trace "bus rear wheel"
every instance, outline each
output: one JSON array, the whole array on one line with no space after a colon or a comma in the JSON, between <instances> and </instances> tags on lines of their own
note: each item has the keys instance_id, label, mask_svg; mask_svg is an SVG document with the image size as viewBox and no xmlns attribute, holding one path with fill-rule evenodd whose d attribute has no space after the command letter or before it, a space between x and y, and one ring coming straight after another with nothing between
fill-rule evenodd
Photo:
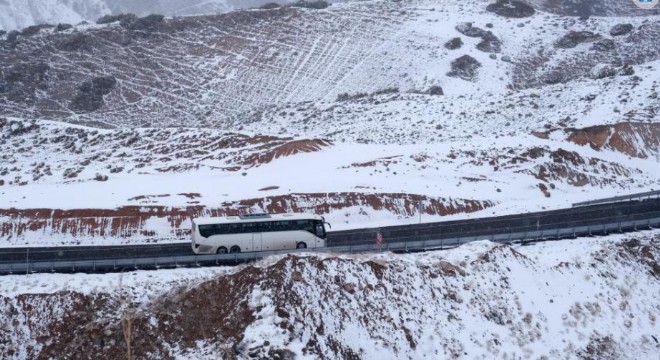
<instances>
[{"instance_id":1,"label":"bus rear wheel","mask_svg":"<svg viewBox=\"0 0 660 360\"><path fill-rule=\"evenodd\" d=\"M302 242L299 242L296 247L298 249L302 249L307 248L307 247L306 243Z\"/></svg>"},{"instance_id":2,"label":"bus rear wheel","mask_svg":"<svg viewBox=\"0 0 660 360\"><path fill-rule=\"evenodd\" d=\"M236 246L232 246L230 249L230 253L240 253L241 251L240 247Z\"/></svg>"},{"instance_id":3,"label":"bus rear wheel","mask_svg":"<svg viewBox=\"0 0 660 360\"><path fill-rule=\"evenodd\" d=\"M218 248L216 252L218 254L227 254L228 251L226 247L221 246L221 247Z\"/></svg>"}]
</instances>

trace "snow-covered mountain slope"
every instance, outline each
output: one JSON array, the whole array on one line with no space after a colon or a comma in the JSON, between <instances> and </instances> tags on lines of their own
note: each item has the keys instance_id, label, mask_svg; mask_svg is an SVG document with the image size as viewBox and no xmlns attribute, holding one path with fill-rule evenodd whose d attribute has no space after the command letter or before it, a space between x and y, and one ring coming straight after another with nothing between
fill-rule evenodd
<instances>
[{"instance_id":1,"label":"snow-covered mountain slope","mask_svg":"<svg viewBox=\"0 0 660 360\"><path fill-rule=\"evenodd\" d=\"M316 255L275 257L250 265L233 268L184 269L99 275L34 274L5 276L0 284L0 357L11 359L41 358L114 359L127 357L127 343L134 358L153 359L171 358L180 359L254 358L259 359L367 359L386 358L409 359L500 359L523 358L603 359L654 359L660 353L657 292L660 275L660 233L656 230L633 234L542 243L531 246L504 246L482 241L450 250L408 255L379 254L363 255Z\"/></svg>"},{"instance_id":2,"label":"snow-covered mountain slope","mask_svg":"<svg viewBox=\"0 0 660 360\"><path fill-rule=\"evenodd\" d=\"M659 152L660 128L657 123L626 123L581 129L552 129L534 134L514 133L491 137L475 134L465 137L471 130L458 126L440 130L449 141L440 143L426 138L420 143L383 143L374 137L366 143L316 137L300 138L181 128L117 130L97 129L46 121L0 120L0 210L0 237L10 246L62 244L128 243L185 239L189 217L234 214L238 212L281 212L300 211L323 214L334 225L333 229L418 222L418 202L424 201L424 221L498 215L571 206L575 202L660 186ZM406 129L391 122L394 131ZM469 149L459 145L474 140ZM358 115L369 126L366 116Z\"/></svg>"},{"instance_id":3,"label":"snow-covered mountain slope","mask_svg":"<svg viewBox=\"0 0 660 360\"><path fill-rule=\"evenodd\" d=\"M478 3L376 0L339 3L324 9L286 8L239 11L213 16L125 18L115 23L5 34L0 39L0 107L0 157L0 207L3 220L2 234L10 245L45 242L42 233L84 235L157 233L160 238L172 238L181 233L182 217L240 211L306 211L320 213L342 227L372 226L417 221L416 203L427 201L423 222L471 216L487 216L564 207L578 201L656 189L660 186L659 64L660 21L658 15L633 16L613 5L609 17L578 18L543 11L547 6L564 2L533 2L536 9L519 2ZM85 229L54 224L84 222ZM81 239L59 240L55 243L80 243ZM105 239L101 242L127 242L124 238ZM112 223L129 213L134 219ZM151 205L153 213L137 209Z\"/></svg>"},{"instance_id":4,"label":"snow-covered mountain slope","mask_svg":"<svg viewBox=\"0 0 660 360\"><path fill-rule=\"evenodd\" d=\"M42 29L36 34L5 36L0 49L2 80L0 109L5 115L76 121L104 122L109 126L194 126L221 125L228 119L242 120L245 112L285 102L334 101L343 94L371 93L396 87L402 92L426 92L433 86L442 86L448 103L460 99L461 106L472 109L492 108L509 89L544 89L542 97L577 88L600 88L599 83L626 81L610 77L643 69L640 65L660 58L657 42L660 26L655 16L624 18L601 17L584 20L538 12L523 18L509 18L486 10L488 3L471 4L418 0L405 2L372 1L337 4L323 10L290 8L231 12L223 15L167 19L151 18L107 25L81 26L61 31ZM555 108L549 111L558 116L574 115L574 109ZM461 48L443 46L453 38L463 39ZM653 95L653 79L643 78L641 82ZM647 100L644 106L657 110L658 97ZM621 91L633 89L640 80L621 85ZM616 25L625 26L614 36L609 33ZM592 75L606 80L590 80Z\"/></svg>"},{"instance_id":5,"label":"snow-covered mountain slope","mask_svg":"<svg viewBox=\"0 0 660 360\"><path fill-rule=\"evenodd\" d=\"M247 8L260 6L272 1L264 0L143 0L139 1L129 0L2 0L0 4L0 30L19 30L29 26L47 23L53 24L64 23L75 24L85 21L93 23L102 16L112 14L132 13L142 17L151 14L162 14L168 16L178 16L222 13L241 8ZM281 0L277 3L283 4L293 2L290 0Z\"/></svg>"}]
</instances>

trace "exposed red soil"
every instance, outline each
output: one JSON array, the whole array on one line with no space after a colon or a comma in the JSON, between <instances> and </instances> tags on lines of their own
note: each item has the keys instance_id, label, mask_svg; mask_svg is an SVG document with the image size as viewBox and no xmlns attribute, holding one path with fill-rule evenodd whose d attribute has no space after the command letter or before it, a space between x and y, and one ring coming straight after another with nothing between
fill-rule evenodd
<instances>
[{"instance_id":1,"label":"exposed red soil","mask_svg":"<svg viewBox=\"0 0 660 360\"><path fill-rule=\"evenodd\" d=\"M617 124L593 126L579 129L575 128L569 128L563 129L566 135L567 140L580 145L588 145L596 150L608 149L623 153L634 157L645 158L660 152L660 123L623 122ZM545 132L533 132L532 134L542 139L547 139L550 133L558 130L550 130Z\"/></svg>"},{"instance_id":2,"label":"exposed red soil","mask_svg":"<svg viewBox=\"0 0 660 360\"><path fill-rule=\"evenodd\" d=\"M331 145L331 142L323 139L305 139L301 140L289 141L270 149L271 144L264 145L263 147L269 147L266 152L249 155L243 162L243 165L249 165L253 166L268 163L278 158L293 155L299 153L307 153L319 151L324 147Z\"/></svg>"},{"instance_id":3,"label":"exposed red soil","mask_svg":"<svg viewBox=\"0 0 660 360\"><path fill-rule=\"evenodd\" d=\"M0 209L0 237L19 236L27 232L41 231L72 236L127 237L139 234L148 235L149 229L145 229L145 222L152 217L166 219L170 226L171 235L181 237L189 234L189 219L204 216L224 216L250 212L256 208L268 213L299 212L323 214L350 207L357 206L372 210L385 210L397 215L411 216L416 215L418 201L424 201L426 215L446 215L479 211L495 205L492 201L486 201L438 198L431 198L423 195L394 193L381 193L367 194L347 193L316 193L294 194L248 199L232 202L226 202L217 208L201 206L172 207L158 206L126 206L114 209L74 209L70 210L50 209Z\"/></svg>"}]
</instances>

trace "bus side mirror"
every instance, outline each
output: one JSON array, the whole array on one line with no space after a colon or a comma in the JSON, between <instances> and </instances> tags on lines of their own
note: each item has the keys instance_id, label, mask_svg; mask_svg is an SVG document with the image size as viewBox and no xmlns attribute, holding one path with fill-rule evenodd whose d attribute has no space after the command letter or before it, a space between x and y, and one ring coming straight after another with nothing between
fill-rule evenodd
<instances>
[{"instance_id":1,"label":"bus side mirror","mask_svg":"<svg viewBox=\"0 0 660 360\"><path fill-rule=\"evenodd\" d=\"M331 228L331 224L327 222L324 223L327 224L329 228Z\"/></svg>"}]
</instances>

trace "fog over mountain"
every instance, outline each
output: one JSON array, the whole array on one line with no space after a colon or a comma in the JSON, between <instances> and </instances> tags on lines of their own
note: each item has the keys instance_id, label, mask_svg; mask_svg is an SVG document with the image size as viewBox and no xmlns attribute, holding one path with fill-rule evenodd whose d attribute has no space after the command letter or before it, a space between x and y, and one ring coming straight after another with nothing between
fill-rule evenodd
<instances>
[{"instance_id":1,"label":"fog over mountain","mask_svg":"<svg viewBox=\"0 0 660 360\"><path fill-rule=\"evenodd\" d=\"M105 14L133 13L139 16L157 13L169 16L175 16L222 13L237 9L260 6L273 0L144 0L140 1L128 0L0 0L0 29L7 31L24 28L28 26L45 23L69 23L74 24L84 21L92 22ZM292 2L292 0L279 0L274 2L282 4Z\"/></svg>"}]
</instances>

